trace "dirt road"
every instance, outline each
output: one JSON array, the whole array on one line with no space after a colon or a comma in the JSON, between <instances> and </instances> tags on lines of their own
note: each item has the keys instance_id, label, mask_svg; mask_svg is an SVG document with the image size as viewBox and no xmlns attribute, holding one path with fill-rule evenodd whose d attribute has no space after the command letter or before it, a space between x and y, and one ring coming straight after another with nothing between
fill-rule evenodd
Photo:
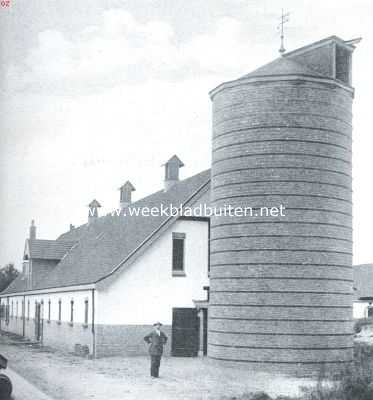
<instances>
[{"instance_id":1,"label":"dirt road","mask_svg":"<svg viewBox=\"0 0 373 400\"><path fill-rule=\"evenodd\" d=\"M55 400L144 400L148 399L155 400L218 400L225 396L236 396L248 392L265 391L272 395L296 395L300 385L309 385L311 381L291 379L284 377L274 377L267 374L259 374L244 370L219 367L210 363L206 358L162 358L161 375L160 379L151 379L149 375L149 361L147 357L133 357L129 358L113 357L95 360L84 359L70 354L65 354L22 344L18 344L6 337L0 337L0 352L8 358L10 367L29 382L37 386L40 391L46 393ZM27 400L25 396L15 400ZM33 396L33 400L39 399Z\"/></svg>"}]
</instances>

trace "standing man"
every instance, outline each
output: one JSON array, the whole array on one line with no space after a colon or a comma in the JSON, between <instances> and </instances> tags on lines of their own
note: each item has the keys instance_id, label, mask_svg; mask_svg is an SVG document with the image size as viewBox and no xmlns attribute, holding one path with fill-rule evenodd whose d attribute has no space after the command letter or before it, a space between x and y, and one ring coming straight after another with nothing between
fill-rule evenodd
<instances>
[{"instance_id":1,"label":"standing man","mask_svg":"<svg viewBox=\"0 0 373 400\"><path fill-rule=\"evenodd\" d=\"M167 337L161 330L162 323L157 322L152 326L154 326L154 330L144 337L144 341L149 344L150 344L149 349L149 353L151 357L151 376L155 378L159 378L159 371L160 363L163 352L163 348L167 341Z\"/></svg>"}]
</instances>

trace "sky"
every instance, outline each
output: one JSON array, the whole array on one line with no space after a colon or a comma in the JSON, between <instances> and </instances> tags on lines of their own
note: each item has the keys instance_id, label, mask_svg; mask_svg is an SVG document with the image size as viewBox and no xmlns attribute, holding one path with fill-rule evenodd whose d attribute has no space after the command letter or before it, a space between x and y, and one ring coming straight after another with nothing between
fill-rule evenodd
<instances>
[{"instance_id":1,"label":"sky","mask_svg":"<svg viewBox=\"0 0 373 400\"><path fill-rule=\"evenodd\" d=\"M354 54L353 85L356 90L353 112L354 118L353 147L354 263L373 263L373 211L371 107L373 88L373 23L373 2L369 0L311 0L187 0L10 0L10 6L0 8L0 266L13 261L19 268L31 219L35 219L38 238L54 239L72 224L79 225L86 222L89 202L95 198L102 204L101 213L105 214L119 205L119 187L129 179L135 187L134 200L162 188L163 174L162 164L176 153L185 165L181 172L183 179L211 166L211 102L207 93L221 82L237 78L278 57L279 35L277 28L282 7L291 14L286 26L285 48L291 50L332 35L347 39L363 37Z\"/></svg>"}]
</instances>

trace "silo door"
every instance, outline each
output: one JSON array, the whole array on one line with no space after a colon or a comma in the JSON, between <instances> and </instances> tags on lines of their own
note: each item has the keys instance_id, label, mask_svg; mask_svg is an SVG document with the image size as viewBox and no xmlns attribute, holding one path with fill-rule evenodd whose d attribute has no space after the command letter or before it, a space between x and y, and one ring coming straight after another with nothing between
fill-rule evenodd
<instances>
[{"instance_id":1,"label":"silo door","mask_svg":"<svg viewBox=\"0 0 373 400\"><path fill-rule=\"evenodd\" d=\"M199 344L199 320L197 308L173 308L172 337L171 352L172 356L181 357L194 357L198 356Z\"/></svg>"}]
</instances>

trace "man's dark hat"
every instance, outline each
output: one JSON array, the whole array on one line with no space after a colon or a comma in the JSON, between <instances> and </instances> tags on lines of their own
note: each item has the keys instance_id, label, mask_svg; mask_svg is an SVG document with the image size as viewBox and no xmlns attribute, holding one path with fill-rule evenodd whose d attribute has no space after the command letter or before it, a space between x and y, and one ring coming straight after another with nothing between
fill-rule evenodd
<instances>
[{"instance_id":1,"label":"man's dark hat","mask_svg":"<svg viewBox=\"0 0 373 400\"><path fill-rule=\"evenodd\" d=\"M157 322L152 325L154 326L158 325L162 326L162 323L158 322Z\"/></svg>"}]
</instances>

